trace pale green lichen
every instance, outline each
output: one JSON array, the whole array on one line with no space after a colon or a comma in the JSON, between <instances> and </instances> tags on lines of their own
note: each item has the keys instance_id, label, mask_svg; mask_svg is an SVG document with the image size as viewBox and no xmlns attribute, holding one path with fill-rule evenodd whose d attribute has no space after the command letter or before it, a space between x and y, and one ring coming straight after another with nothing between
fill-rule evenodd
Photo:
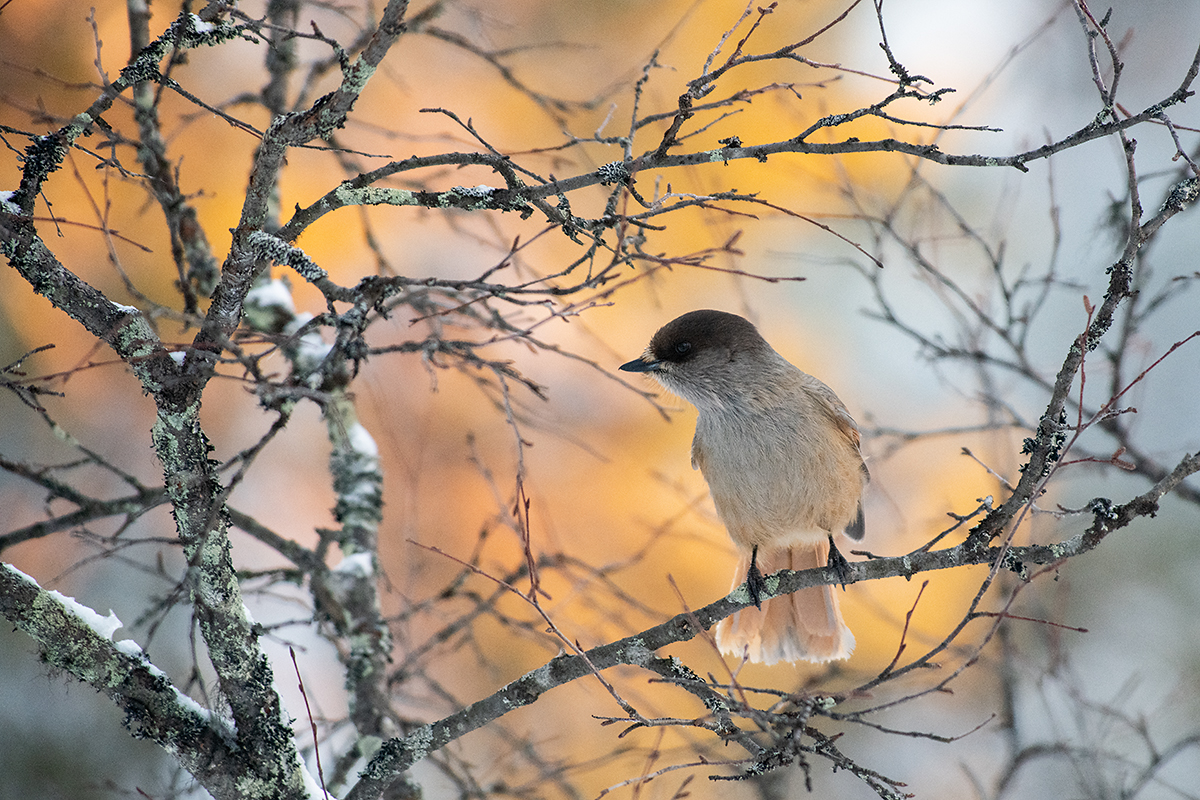
<instances>
[{"instance_id":1,"label":"pale green lichen","mask_svg":"<svg viewBox=\"0 0 1200 800\"><path fill-rule=\"evenodd\" d=\"M327 277L328 273L311 259L304 251L265 231L253 231L247 236L246 246L248 253L255 258L269 261L273 263L289 266L307 281L314 282Z\"/></svg>"},{"instance_id":2,"label":"pale green lichen","mask_svg":"<svg viewBox=\"0 0 1200 800\"><path fill-rule=\"evenodd\" d=\"M363 91L378 69L361 58L343 72L343 81L341 87L341 91L357 96Z\"/></svg>"},{"instance_id":3,"label":"pale green lichen","mask_svg":"<svg viewBox=\"0 0 1200 800\"><path fill-rule=\"evenodd\" d=\"M1177 212L1185 209L1194 202L1200 194L1200 179L1193 177L1184 180L1173 186L1158 213L1161 214L1168 210Z\"/></svg>"},{"instance_id":4,"label":"pale green lichen","mask_svg":"<svg viewBox=\"0 0 1200 800\"><path fill-rule=\"evenodd\" d=\"M521 680L532 682L537 689L544 691L552 688L555 684L551 676L549 663L528 673Z\"/></svg>"},{"instance_id":5,"label":"pale green lichen","mask_svg":"<svg viewBox=\"0 0 1200 800\"><path fill-rule=\"evenodd\" d=\"M126 360L136 362L146 358L155 352L159 343L158 337L145 319L138 313L130 313L126 312L123 317L122 324L113 336L113 346Z\"/></svg>"},{"instance_id":6,"label":"pale green lichen","mask_svg":"<svg viewBox=\"0 0 1200 800\"><path fill-rule=\"evenodd\" d=\"M739 603L748 603L751 599L749 592L745 584L743 583L733 590L730 593L727 597L731 601Z\"/></svg>"},{"instance_id":7,"label":"pale green lichen","mask_svg":"<svg viewBox=\"0 0 1200 800\"><path fill-rule=\"evenodd\" d=\"M596 172L600 179L601 185L606 186L614 184L628 184L632 176L627 165L624 161L615 161L602 165L597 168Z\"/></svg>"},{"instance_id":8,"label":"pale green lichen","mask_svg":"<svg viewBox=\"0 0 1200 800\"><path fill-rule=\"evenodd\" d=\"M436 205L441 208L461 208L468 211L479 210L498 207L492 197L496 190L492 187L482 186L470 187L456 186L449 190L436 195Z\"/></svg>"},{"instance_id":9,"label":"pale green lichen","mask_svg":"<svg viewBox=\"0 0 1200 800\"><path fill-rule=\"evenodd\" d=\"M627 662L634 664L645 664L653 655L653 651L648 648L642 639L638 638L634 638L629 641L624 649L624 656Z\"/></svg>"},{"instance_id":10,"label":"pale green lichen","mask_svg":"<svg viewBox=\"0 0 1200 800\"><path fill-rule=\"evenodd\" d=\"M353 188L341 186L334 190L334 196L337 202L342 205L384 205L413 206L419 204L418 193L408 190L379 187L371 187Z\"/></svg>"},{"instance_id":11,"label":"pale green lichen","mask_svg":"<svg viewBox=\"0 0 1200 800\"><path fill-rule=\"evenodd\" d=\"M427 725L414 731L406 737L404 741L411 758L410 763L415 763L425 758L431 750L433 743L433 729L431 725Z\"/></svg>"}]
</instances>

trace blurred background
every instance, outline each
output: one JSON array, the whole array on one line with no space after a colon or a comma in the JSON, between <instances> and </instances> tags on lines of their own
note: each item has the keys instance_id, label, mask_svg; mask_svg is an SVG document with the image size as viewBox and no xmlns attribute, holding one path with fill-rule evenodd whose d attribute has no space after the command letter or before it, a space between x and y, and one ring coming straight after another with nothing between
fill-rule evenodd
<instances>
[{"instance_id":1,"label":"blurred background","mask_svg":"<svg viewBox=\"0 0 1200 800\"><path fill-rule=\"evenodd\" d=\"M782 355L835 388L861 426L872 475L864 550L893 556L916 548L1002 490L996 475L1015 480L1025 429L971 430L997 421L997 396L1015 419L1037 421L1046 392L1018 373L936 358L927 342L996 346L917 257L930 259L979 307L1003 308L996 275L1049 289L1025 341L1029 371L1050 379L1087 319L1083 297L1099 303L1121 246L1127 175L1118 142L1107 138L1030 165L1029 171L921 166L894 154L828 158L784 156L637 176L642 196L740 190L827 225L883 260L882 272L851 245L805 220L758 205L677 214L645 249L674 256L720 247L736 235L741 256L660 271L572 317L544 322L537 336L587 360L498 343L490 349L546 388L547 400L516 391L534 548L579 562L544 575L555 622L583 646L601 644L717 598L730 588L736 558L689 457L694 410L665 396L666 418L615 371L665 322L692 308L716 307L749 316ZM1021 592L1014 612L1087 631L1014 624L947 693L919 699L879 719L891 727L958 738L950 743L849 728L841 748L923 798L985 796L1193 797L1200 768L1200 597L1197 504L1168 496L1157 519L1140 521ZM732 2L512 2L445 2L436 25L497 54L542 102L508 83L479 55L428 34L403 37L361 99L339 145L392 158L479 148L466 131L429 107L454 111L493 146L562 179L623 156L599 144L554 152L569 137L628 135L634 83L657 51L639 111L666 112L745 8ZM513 429L474 376L394 353L369 360L353 388L360 417L379 445L386 482L381 548L388 613L399 615L397 659L423 646L446 618L412 608L447 585L460 567L414 544L432 545L463 559L482 546L482 563L502 575L522 562L520 540L502 523L512 502L519 451ZM884 8L889 46L910 71L957 90L935 105L896 105L896 117L999 128L945 133L864 120L847 135L935 140L945 152L1005 155L1035 148L1084 126L1099 110L1083 33L1072 5L1029 1L891 0ZM150 485L162 480L148 440L154 407L115 357L8 269L0 271L0 364L52 342L23 366L64 396L42 399L68 440L8 392L0 397L0 455L11 461L59 466L77 457L75 441ZM189 789L157 747L127 738L110 702L42 665L28 638L0 629L0 797L166 797ZM535 219L386 207L343 209L312 226L296 243L344 286L381 269L408 276L473 278L503 260L516 236L527 244L510 268L518 275L550 274L579 252ZM182 565L168 513L160 508L112 541L118 522L96 523L10 548L3 556L40 581L120 619L158 665L183 686L194 667L188 613L168 603ZM24 131L48 131L92 103L102 71L111 80L129 57L126 5L14 0L0 8L0 119L9 156L0 162L0 190L17 186ZM49 183L39 227L60 261L121 303L178 305L161 213L142 187L76 152ZM635 776L694 759L695 735L675 729L619 734L591 718L621 712L596 681L580 681L454 745L451 752L497 782L529 768L515 741L534 740L564 766L577 797L592 797ZM801 53L811 61L855 72L773 61L737 72L715 94L786 81L684 144L687 153L736 134L746 143L785 140L821 117L876 102L890 91L874 10L864 4ZM832 671L809 665L746 668L742 681L789 690L813 681L820 692L856 685L894 658L906 615L927 579L908 637L910 654L937 643L963 615L986 571L981 568L854 585L841 598L859 646L852 660ZM333 522L324 428L316 407L303 404L230 501L306 546ZM256 140L214 115L171 97L163 121L180 174L219 259L237 220ZM1200 36L1200 6L1192 0L1116 1L1108 28L1125 61L1118 97L1134 113L1167 96L1182 82ZM499 618L479 620L470 639L445 641L441 684L404 688L402 705L414 719L435 719L542 665L558 648L533 625L516 629ZM1200 304L1185 277L1196 275L1200 236L1193 211L1166 227L1139 266L1143 293L1169 297L1127 340L1127 381L1200 326ZM1140 447L1167 468L1200 447L1200 342L1166 358L1125 397ZM249 593L254 619L279 628L267 644L289 712L308 729L286 649L295 646L313 709L324 719L346 713L334 652L308 629L303 591ZM206 102L263 129L266 113L238 98L262 89L264 48L247 42L191 52L171 75ZM204 422L222 460L253 444L271 424L246 384L232 374L209 384ZM1098 495L1122 502L1150 485L1109 466L1065 469L1039 506L1077 508ZM844 11L847 3L782 1L748 46L763 53L809 35ZM281 212L311 203L342 179L342 164L327 151L292 150L282 183ZM798 769L770 786L708 782L709 769L684 770L614 792L672 798L692 773L692 796L745 797L805 789ZM1168 130L1146 126L1136 129L1143 204L1151 214L1181 172ZM68 506L7 471L0 474L5 530L17 530ZM648 714L698 716L697 705L631 671L615 678L624 696ZM1033 514L1016 540L1046 542L1079 533L1090 518ZM301 8L328 37L350 41L362 12L322 3ZM873 797L868 787L813 760L817 796ZM447 168L410 176L433 188L497 183L489 171ZM98 497L121 494L120 475L83 466L70 477ZM280 564L277 553L238 535L234 556L247 571ZM1000 782L1013 748L1044 742L1049 751L1007 785ZM413 337L412 319L399 315L373 326L369 341L381 347ZM669 649L700 670L720 674L719 657L697 641ZM1196 102L1174 109L1183 145L1196 154ZM1104 403L1109 364L1089 361L1089 407ZM455 796L460 788L421 765L428 798ZM288 274L299 309L320 313L321 296ZM598 216L605 194L572 196L575 214ZM1102 433L1087 431L1079 445L1105 456L1113 449ZM654 148L663 128L651 125L636 136L634 153ZM532 782L514 795L559 797L566 789ZM152 36L172 20L178 5L153 7ZM193 334L164 316L160 334L185 343ZM327 47L302 40L299 59L325 58ZM1019 721L1015 733L996 718L1006 698ZM309 101L332 87L337 73L315 81ZM386 161L357 154L346 159L364 170ZM108 124L127 125L131 110L118 106ZM900 319L881 318L881 298Z\"/></svg>"}]
</instances>

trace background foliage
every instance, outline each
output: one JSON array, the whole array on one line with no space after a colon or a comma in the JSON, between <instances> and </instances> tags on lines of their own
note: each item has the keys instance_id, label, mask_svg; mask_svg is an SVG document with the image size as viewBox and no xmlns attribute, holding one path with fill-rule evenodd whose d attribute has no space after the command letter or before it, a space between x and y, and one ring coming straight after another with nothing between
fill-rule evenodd
<instances>
[{"instance_id":1,"label":"background foliage","mask_svg":"<svg viewBox=\"0 0 1200 800\"><path fill-rule=\"evenodd\" d=\"M302 792L286 773L293 746L338 795L376 793L388 780L358 781L363 766L462 720L481 727L420 759L392 792L427 796L776 795L809 785L842 796L1187 796L1197 764L1195 614L1196 457L1200 437L1194 209L1197 8L1190 2L1086 4L780 3L766 11L720 3L445 3L410 8L286 3L195 8L13 3L1 6L4 243L1 446L4 561L125 625L120 633L211 717L164 693L131 647L102 642L63 661L61 645L82 641L75 619L41 639L22 625L46 595L6 574L4 614L24 632L5 632L0 790L11 796L147 794ZM687 456L691 412L613 374L663 321L697 306L748 314L788 359L834 386L863 426L874 479L865 549L886 558L861 565L843 600L860 648L845 666L737 667L687 632L688 614L725 614L733 555ZM613 644L603 684L579 660L558 662L566 682L507 715L488 712L561 651ZM264 785L251 786L222 760L229 736L261 746ZM654 630L701 684L624 640ZM145 682L92 696L107 661ZM122 722L158 741L186 742L182 757L117 734ZM203 722L200 739L172 739L153 723ZM137 690L170 701L171 708L130 712Z\"/></svg>"}]
</instances>

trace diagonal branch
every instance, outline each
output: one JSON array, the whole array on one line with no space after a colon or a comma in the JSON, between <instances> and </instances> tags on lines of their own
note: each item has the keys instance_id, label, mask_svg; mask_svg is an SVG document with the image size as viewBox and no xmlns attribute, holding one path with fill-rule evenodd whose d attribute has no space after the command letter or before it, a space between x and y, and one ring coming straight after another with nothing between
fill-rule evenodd
<instances>
[{"instance_id":1,"label":"diagonal branch","mask_svg":"<svg viewBox=\"0 0 1200 800\"><path fill-rule=\"evenodd\" d=\"M538 699L553 688L617 665L633 665L661 674L663 666L655 651L668 645L691 640L718 621L753 604L744 584L723 598L697 610L684 612L661 624L578 655L560 655L490 695L445 718L426 725L405 737L386 741L347 796L347 800L378 797L394 779L421 760L452 741ZM1170 474L1146 492L1117 507L1095 500L1093 525L1069 540L1049 545L980 547L972 538L952 548L852 563L846 577L829 567L798 572L784 570L767 577L762 596L764 600L813 586L912 576L923 572L992 563L1003 557L1005 567L1019 571L1026 564L1052 564L1092 550L1106 535L1130 524L1135 518L1154 514L1162 497L1186 478L1200 470L1200 453L1184 458Z\"/></svg>"},{"instance_id":2,"label":"diagonal branch","mask_svg":"<svg viewBox=\"0 0 1200 800\"><path fill-rule=\"evenodd\" d=\"M174 755L197 780L217 797L237 797L239 776L246 767L246 753L239 753L221 719L179 692L133 641L114 642L110 636L121 625L114 615L104 618L56 592L49 592L12 566L0 562L0 614L40 644L45 661L68 672L109 697L126 714L125 723L139 738L150 739ZM95 622L105 623L111 630L99 630Z\"/></svg>"}]
</instances>

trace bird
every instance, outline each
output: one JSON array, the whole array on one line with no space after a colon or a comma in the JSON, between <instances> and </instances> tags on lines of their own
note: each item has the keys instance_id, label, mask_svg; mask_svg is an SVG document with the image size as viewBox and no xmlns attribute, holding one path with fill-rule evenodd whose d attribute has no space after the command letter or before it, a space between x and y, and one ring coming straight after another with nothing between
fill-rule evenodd
<instances>
[{"instance_id":1,"label":"bird","mask_svg":"<svg viewBox=\"0 0 1200 800\"><path fill-rule=\"evenodd\" d=\"M766 575L781 569L802 570L832 565L846 581L848 565L832 541L836 533L860 540L866 531L861 499L870 477L860 449L860 430L835 391L781 357L747 319L732 313L707 309L688 312L660 327L641 356L620 366L620 370L649 375L668 391L694 405L698 412L690 459L707 482L717 513L736 547L740 559L733 586L735 590L744 581L753 604L720 621L714 635L721 653L765 664L801 661L823 662L846 659L852 654L856 640L844 621L833 585L804 588L788 595L761 600Z\"/></svg>"}]
</instances>

